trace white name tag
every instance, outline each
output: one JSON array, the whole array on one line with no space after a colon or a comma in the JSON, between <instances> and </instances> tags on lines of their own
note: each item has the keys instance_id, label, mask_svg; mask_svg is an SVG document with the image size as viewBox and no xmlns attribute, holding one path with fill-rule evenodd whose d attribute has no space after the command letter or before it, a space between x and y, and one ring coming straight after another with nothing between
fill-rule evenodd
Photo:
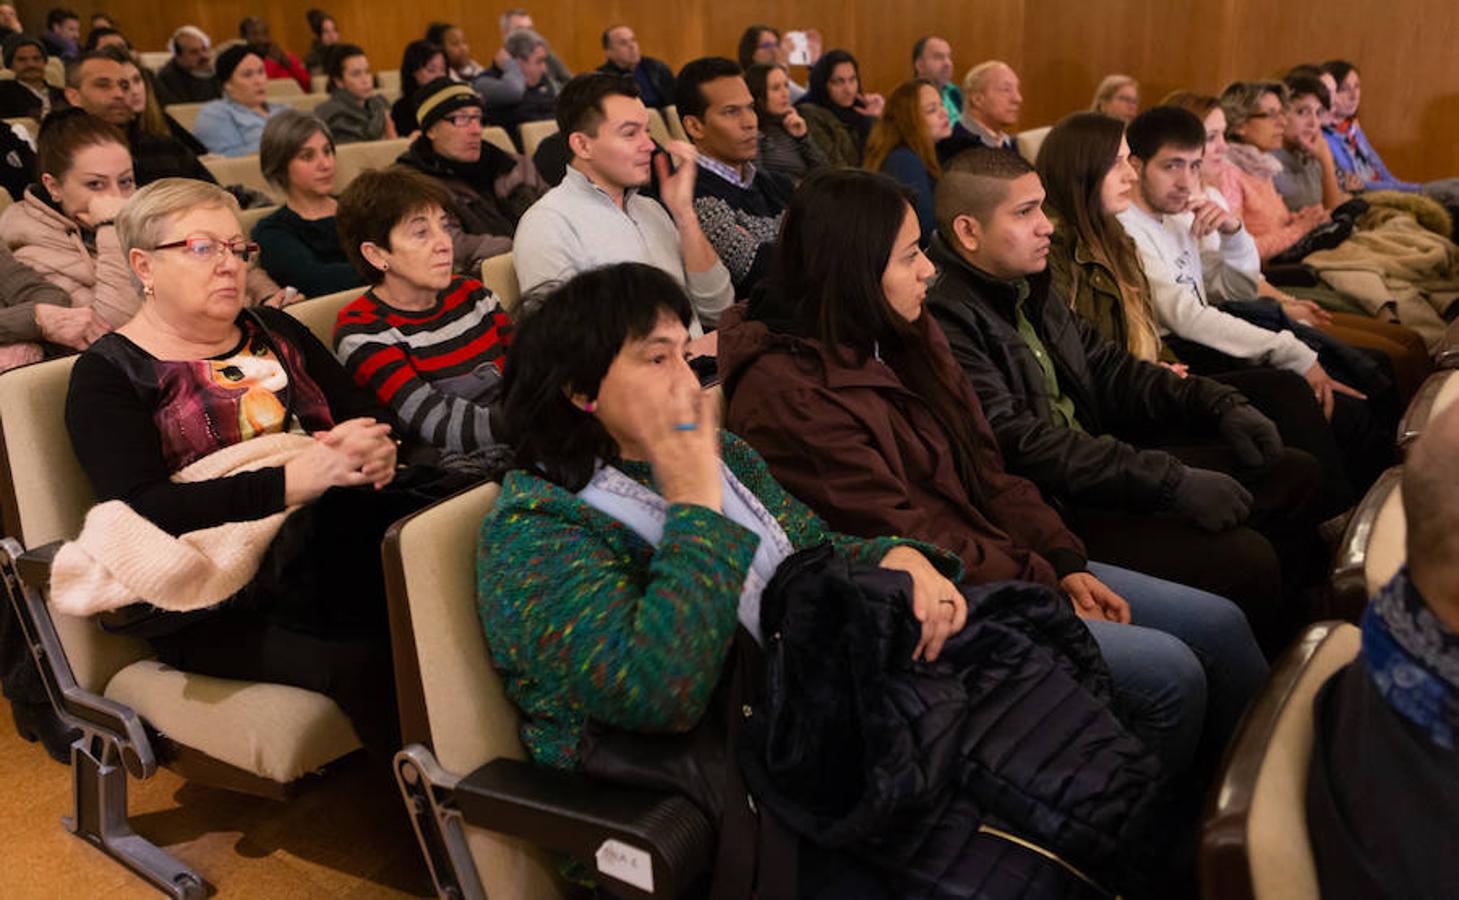
<instances>
[{"instance_id":1,"label":"white name tag","mask_svg":"<svg viewBox=\"0 0 1459 900\"><path fill-rule=\"evenodd\" d=\"M615 839L610 839L603 842L595 854L597 867L599 871L649 893L653 892L654 886L651 855L647 852L628 845Z\"/></svg>"}]
</instances>

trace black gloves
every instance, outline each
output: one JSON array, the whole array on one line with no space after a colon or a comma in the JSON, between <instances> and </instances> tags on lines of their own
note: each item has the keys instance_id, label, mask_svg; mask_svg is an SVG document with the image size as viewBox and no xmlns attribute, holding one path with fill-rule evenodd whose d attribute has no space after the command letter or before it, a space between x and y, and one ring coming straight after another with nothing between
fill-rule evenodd
<instances>
[{"instance_id":1,"label":"black gloves","mask_svg":"<svg viewBox=\"0 0 1459 900\"><path fill-rule=\"evenodd\" d=\"M1186 468L1174 487L1171 505L1176 513L1194 522L1204 530L1215 532L1227 530L1241 523L1249 514L1253 500L1252 495L1235 479L1223 473L1199 468Z\"/></svg>"},{"instance_id":2,"label":"black gloves","mask_svg":"<svg viewBox=\"0 0 1459 900\"><path fill-rule=\"evenodd\" d=\"M1275 425L1264 415L1249 404L1237 402L1226 408L1219 416L1216 427L1223 440L1232 448L1239 464L1246 467L1259 468L1275 463L1283 448L1281 437Z\"/></svg>"}]
</instances>

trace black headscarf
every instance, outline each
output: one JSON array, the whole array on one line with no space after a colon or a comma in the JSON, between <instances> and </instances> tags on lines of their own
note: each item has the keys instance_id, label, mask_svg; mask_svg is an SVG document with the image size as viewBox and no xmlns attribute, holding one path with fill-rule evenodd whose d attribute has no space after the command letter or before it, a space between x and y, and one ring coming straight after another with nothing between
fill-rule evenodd
<instances>
[{"instance_id":1,"label":"black headscarf","mask_svg":"<svg viewBox=\"0 0 1459 900\"><path fill-rule=\"evenodd\" d=\"M859 79L859 65L853 55L842 49L834 49L822 55L810 71L808 78L808 91L799 103L819 106L831 112L851 133L859 151L864 151L865 145L875 120L861 112L859 107L854 104L848 107L839 106L831 100L826 86L837 65L850 63L856 71Z\"/></svg>"}]
</instances>

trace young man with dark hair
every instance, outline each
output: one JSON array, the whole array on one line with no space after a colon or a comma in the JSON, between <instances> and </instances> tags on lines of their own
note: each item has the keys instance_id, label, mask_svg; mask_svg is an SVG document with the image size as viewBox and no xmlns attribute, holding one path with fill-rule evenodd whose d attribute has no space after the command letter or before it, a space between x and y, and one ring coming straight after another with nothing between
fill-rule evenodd
<instances>
[{"instance_id":1,"label":"young man with dark hair","mask_svg":"<svg viewBox=\"0 0 1459 900\"><path fill-rule=\"evenodd\" d=\"M660 268L685 286L698 319L713 324L735 298L729 273L701 229L693 206L697 167L694 147L675 141L667 147L677 169L670 175L668 159L654 157L655 145L648 132L648 112L631 81L602 73L588 73L570 80L559 96L556 119L574 156L562 181L526 212L518 226L513 254L521 293L566 280L578 272L620 262L640 262ZM662 205L641 195L638 190L649 182L656 167Z\"/></svg>"},{"instance_id":2,"label":"young man with dark hair","mask_svg":"<svg viewBox=\"0 0 1459 900\"><path fill-rule=\"evenodd\" d=\"M66 103L64 92L51 86L45 80L47 57L45 48L40 40L23 34L12 34L3 40L3 65L14 72L15 78L0 82L0 117L9 118L28 117L40 121L52 110L64 107Z\"/></svg>"},{"instance_id":3,"label":"young man with dark hair","mask_svg":"<svg viewBox=\"0 0 1459 900\"><path fill-rule=\"evenodd\" d=\"M64 62L71 62L81 54L81 35L79 17L75 11L60 7L49 10L46 16L46 31L39 37L45 45L48 55L60 57Z\"/></svg>"},{"instance_id":4,"label":"young man with dark hair","mask_svg":"<svg viewBox=\"0 0 1459 900\"><path fill-rule=\"evenodd\" d=\"M602 45L606 58L604 64L598 68L598 72L633 79L639 91L640 98L647 107L660 109L674 103L674 75L668 65L660 60L642 54L634 30L627 25L617 24L606 28L602 34Z\"/></svg>"},{"instance_id":5,"label":"young man with dark hair","mask_svg":"<svg viewBox=\"0 0 1459 900\"><path fill-rule=\"evenodd\" d=\"M962 115L964 106L962 91L955 82L952 49L945 39L935 36L924 36L915 42L912 51L912 64L914 77L929 80L938 90L952 122L957 122Z\"/></svg>"},{"instance_id":6,"label":"young man with dark hair","mask_svg":"<svg viewBox=\"0 0 1459 900\"><path fill-rule=\"evenodd\" d=\"M1242 607L1265 651L1278 653L1304 619L1297 602L1309 572L1307 553L1316 534L1309 501L1317 487L1318 465L1309 455L1284 448L1275 426L1230 387L1139 360L1103 337L1052 289L1046 261L1053 227L1042 211L1044 191L1036 170L1020 156L992 148L973 148L950 162L935 192L939 227L929 255L942 272L928 290L928 307L943 328L955 356L980 397L1010 471L1033 480L1088 546L1091 557L1228 597Z\"/></svg>"},{"instance_id":7,"label":"young man with dark hair","mask_svg":"<svg viewBox=\"0 0 1459 900\"><path fill-rule=\"evenodd\" d=\"M708 57L689 62L679 73L674 97L685 129L698 151L697 162L701 169L695 187L695 210L704 233L731 274L737 297L748 297L769 266L780 223L795 187L786 177L753 165L759 151L757 118L752 97L739 65L724 57Z\"/></svg>"},{"instance_id":8,"label":"young man with dark hair","mask_svg":"<svg viewBox=\"0 0 1459 900\"><path fill-rule=\"evenodd\" d=\"M1141 113L1129 126L1130 162L1139 178L1129 207L1117 217L1138 248L1160 335L1191 368L1211 375L1254 366L1285 370L1304 377L1327 419L1344 460L1324 460L1328 482L1352 484L1336 493L1359 494L1392 459L1392 436L1376 424L1363 394L1332 378L1318 360L1318 353L1289 330L1271 331L1228 313L1209 302L1208 293L1228 297L1255 297L1260 263L1255 242L1239 221L1206 196L1200 176L1206 136L1202 122L1190 110L1162 105ZM1320 436L1299 439L1290 432L1291 423L1309 418L1305 409L1273 406L1257 398L1292 442L1312 450ZM1219 234L1219 250L1203 258L1199 241L1212 232Z\"/></svg>"}]
</instances>

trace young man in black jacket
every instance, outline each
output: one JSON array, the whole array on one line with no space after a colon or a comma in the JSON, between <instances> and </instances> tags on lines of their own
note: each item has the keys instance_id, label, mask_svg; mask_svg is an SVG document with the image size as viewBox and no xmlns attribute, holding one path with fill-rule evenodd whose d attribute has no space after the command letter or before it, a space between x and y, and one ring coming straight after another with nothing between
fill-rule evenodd
<instances>
[{"instance_id":1,"label":"young man in black jacket","mask_svg":"<svg viewBox=\"0 0 1459 900\"><path fill-rule=\"evenodd\" d=\"M668 65L662 61L642 54L635 34L630 26L619 24L605 29L601 37L606 60L596 71L634 79L641 99L647 107L661 109L674 103L674 74Z\"/></svg>"},{"instance_id":2,"label":"young man in black jacket","mask_svg":"<svg viewBox=\"0 0 1459 900\"><path fill-rule=\"evenodd\" d=\"M935 196L939 229L929 253L941 273L929 288L928 307L942 325L955 356L976 390L1011 471L1033 480L1095 555L1126 567L1228 596L1244 608L1266 652L1278 651L1304 619L1297 602L1311 569L1315 524L1311 508L1319 477L1316 461L1303 452L1283 448L1277 429L1233 388L1139 360L1103 337L1050 288L1047 255L1052 227L1040 208L1045 194L1035 169L1017 155L987 147L962 153L945 171Z\"/></svg>"}]
</instances>

